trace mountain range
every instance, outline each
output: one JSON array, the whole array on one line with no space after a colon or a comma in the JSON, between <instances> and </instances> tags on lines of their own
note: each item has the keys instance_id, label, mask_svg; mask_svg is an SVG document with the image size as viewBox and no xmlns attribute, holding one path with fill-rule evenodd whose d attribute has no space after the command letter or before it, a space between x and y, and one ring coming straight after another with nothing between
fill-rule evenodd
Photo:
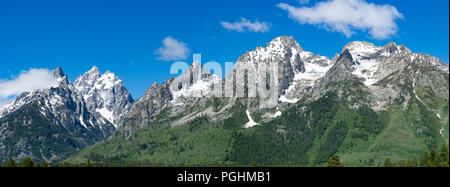
<instances>
[{"instance_id":1,"label":"mountain range","mask_svg":"<svg viewBox=\"0 0 450 187\"><path fill-rule=\"evenodd\" d=\"M101 76L96 66L82 76L73 83L69 82L61 68L57 68L53 73L59 82L50 88L21 94L17 98L0 108L0 159L3 161L11 157L19 160L28 157L38 160L44 159L51 161L62 159L66 155L75 151L80 150L101 140L115 132L117 125L133 103L133 99L120 80L113 73L107 72Z\"/></svg>"},{"instance_id":2,"label":"mountain range","mask_svg":"<svg viewBox=\"0 0 450 187\"><path fill-rule=\"evenodd\" d=\"M18 160L28 157L37 160L45 159L54 162L82 163L88 160L92 162L145 165L247 165L293 166L319 165L335 154L339 154L347 165L378 165L388 157L397 160L415 157L432 148L437 148L449 139L449 67L437 58L423 53L414 53L406 47L392 42L382 47L359 41L349 43L332 59L306 51L291 37L281 36L269 42L267 46L246 52L238 59L233 69L223 79L205 70L199 62L194 62L186 72L161 84L153 83L142 97L134 101L121 80L111 72L101 74L96 66L72 83L67 81L67 77L60 68L53 71L59 82L50 88L21 94L16 99L0 108L0 161L5 162L10 156ZM251 97L250 80L255 77L260 85L277 79L276 104L270 107L260 107L263 95ZM260 79L257 71L249 71L248 67L270 66L273 61L277 65L277 74L269 76L268 81ZM214 92L230 84L234 93L221 95ZM240 89L246 97L238 97ZM245 84L240 84L235 80L245 80Z\"/></svg>"}]
</instances>

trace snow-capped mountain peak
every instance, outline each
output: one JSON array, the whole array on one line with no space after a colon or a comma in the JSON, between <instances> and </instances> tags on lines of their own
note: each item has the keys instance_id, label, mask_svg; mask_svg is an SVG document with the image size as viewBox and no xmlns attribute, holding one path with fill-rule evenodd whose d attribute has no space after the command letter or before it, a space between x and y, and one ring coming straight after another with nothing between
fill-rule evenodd
<instances>
[{"instance_id":1,"label":"snow-capped mountain peak","mask_svg":"<svg viewBox=\"0 0 450 187\"><path fill-rule=\"evenodd\" d=\"M282 52L288 49L292 49L293 47L296 51L300 52L304 50L302 48L298 43L292 36L281 36L274 39L270 42L268 44L266 48L266 49L276 51Z\"/></svg>"},{"instance_id":2,"label":"snow-capped mountain peak","mask_svg":"<svg viewBox=\"0 0 450 187\"><path fill-rule=\"evenodd\" d=\"M354 41L356 42L351 42L345 46L342 52L344 52L346 49L350 53L353 59L353 60L358 61L368 58L377 53L384 48L380 47L378 47L371 43L359 41Z\"/></svg>"},{"instance_id":3,"label":"snow-capped mountain peak","mask_svg":"<svg viewBox=\"0 0 450 187\"><path fill-rule=\"evenodd\" d=\"M347 50L351 54L353 61L353 74L360 78L364 79L364 84L367 86L371 86L396 69L405 65L404 61L398 59L408 58L408 62L412 62L417 56L404 46L391 42L383 47L376 46L372 43L356 41L357 42L351 42L344 47L343 51Z\"/></svg>"},{"instance_id":4,"label":"snow-capped mountain peak","mask_svg":"<svg viewBox=\"0 0 450 187\"><path fill-rule=\"evenodd\" d=\"M311 55L308 53L304 53L302 48L294 38L285 36L281 36L274 39L268 43L266 47L258 47L254 50L246 52L245 54L239 57L237 67L240 65L245 65L245 63L250 62L257 66L258 63L266 62L271 62L286 63L292 66L292 71L303 71L303 67L301 63L301 56L305 57Z\"/></svg>"},{"instance_id":5,"label":"snow-capped mountain peak","mask_svg":"<svg viewBox=\"0 0 450 187\"><path fill-rule=\"evenodd\" d=\"M94 65L87 73L90 74L90 73L93 74L100 74L100 72L97 66Z\"/></svg>"},{"instance_id":6,"label":"snow-capped mountain peak","mask_svg":"<svg viewBox=\"0 0 450 187\"><path fill-rule=\"evenodd\" d=\"M7 114L13 112L21 107L26 104L34 101L38 99L43 95L44 95L46 89L54 88L55 89L61 87L61 88L65 88L67 87L69 83L67 79L67 75L64 72L61 67L59 67L52 71L55 80L53 83L53 85L48 88L39 90L33 90L29 92L25 92L20 94L14 99L6 104L2 106L0 106L0 118L1 118Z\"/></svg>"},{"instance_id":7,"label":"snow-capped mountain peak","mask_svg":"<svg viewBox=\"0 0 450 187\"><path fill-rule=\"evenodd\" d=\"M59 67L54 70L53 71L53 75L55 76L56 80L55 84L51 87L53 88L62 87L60 86L64 87L69 85L69 82L67 76L64 72L61 67Z\"/></svg>"},{"instance_id":8,"label":"snow-capped mountain peak","mask_svg":"<svg viewBox=\"0 0 450 187\"><path fill-rule=\"evenodd\" d=\"M343 51L347 49L350 53L374 53L381 49L383 47L378 47L371 43L363 41L354 41L349 43L344 47Z\"/></svg>"},{"instance_id":9,"label":"snow-capped mountain peak","mask_svg":"<svg viewBox=\"0 0 450 187\"><path fill-rule=\"evenodd\" d=\"M122 118L122 116L131 106L133 100L130 94L126 89L123 84L122 80L119 79L114 73L107 71L102 75L99 70L96 66L92 66L94 67L83 75L79 76L73 84L72 89L77 93L82 96L86 103L86 105L89 111L93 111L99 114L117 127L118 124Z\"/></svg>"}]
</instances>

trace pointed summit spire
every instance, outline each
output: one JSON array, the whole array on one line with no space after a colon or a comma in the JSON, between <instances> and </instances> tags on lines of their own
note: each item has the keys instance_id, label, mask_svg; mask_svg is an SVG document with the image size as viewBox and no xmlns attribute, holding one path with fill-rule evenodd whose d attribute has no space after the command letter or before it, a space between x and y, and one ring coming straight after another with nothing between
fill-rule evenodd
<instances>
[{"instance_id":1,"label":"pointed summit spire","mask_svg":"<svg viewBox=\"0 0 450 187\"><path fill-rule=\"evenodd\" d=\"M83 77L91 78L92 77L97 77L101 76L99 69L98 70L97 66L94 65L90 70L83 75Z\"/></svg>"},{"instance_id":2,"label":"pointed summit spire","mask_svg":"<svg viewBox=\"0 0 450 187\"><path fill-rule=\"evenodd\" d=\"M99 70L95 64L91 69L91 70L88 71L90 72L99 72Z\"/></svg>"},{"instance_id":3,"label":"pointed summit spire","mask_svg":"<svg viewBox=\"0 0 450 187\"><path fill-rule=\"evenodd\" d=\"M54 70L53 71L54 76L59 77L57 78L61 78L65 76L65 74L62 69L61 67L58 67Z\"/></svg>"},{"instance_id":4,"label":"pointed summit spire","mask_svg":"<svg viewBox=\"0 0 450 187\"><path fill-rule=\"evenodd\" d=\"M303 51L303 49L295 39L291 36L280 36L274 39L270 42L269 42L268 46L280 46L289 47L287 48L293 47L298 48L299 51Z\"/></svg>"}]
</instances>

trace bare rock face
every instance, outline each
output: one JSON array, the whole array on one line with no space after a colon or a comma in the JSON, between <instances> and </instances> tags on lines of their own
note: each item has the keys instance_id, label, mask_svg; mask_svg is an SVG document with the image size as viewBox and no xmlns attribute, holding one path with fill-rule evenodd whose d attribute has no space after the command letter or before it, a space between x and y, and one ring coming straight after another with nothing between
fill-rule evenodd
<instances>
[{"instance_id":1,"label":"bare rock face","mask_svg":"<svg viewBox=\"0 0 450 187\"><path fill-rule=\"evenodd\" d=\"M160 85L157 83L152 84L145 94L132 105L130 112L126 115L122 124L119 128L121 134L129 135L137 129L166 121L172 120L176 118L180 118L184 115L189 115L195 108L207 105L214 95L214 88L221 84L222 80L217 76L205 71L199 62L194 62L189 68L189 69L177 78L172 78Z\"/></svg>"},{"instance_id":2,"label":"bare rock face","mask_svg":"<svg viewBox=\"0 0 450 187\"><path fill-rule=\"evenodd\" d=\"M172 100L172 96L169 89L169 86L173 79L168 80L168 81L161 85L155 82L147 91L144 95L133 104L131 110L123 117L125 117L119 129L121 130L120 134L130 135L137 129L151 125L155 115L161 112L170 106L170 101Z\"/></svg>"}]
</instances>

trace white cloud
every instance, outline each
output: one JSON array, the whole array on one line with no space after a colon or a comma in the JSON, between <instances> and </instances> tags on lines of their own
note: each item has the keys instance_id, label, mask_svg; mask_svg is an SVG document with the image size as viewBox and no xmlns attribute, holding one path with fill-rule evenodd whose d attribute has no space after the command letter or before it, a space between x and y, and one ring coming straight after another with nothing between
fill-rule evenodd
<instances>
[{"instance_id":1,"label":"white cloud","mask_svg":"<svg viewBox=\"0 0 450 187\"><path fill-rule=\"evenodd\" d=\"M284 10L288 11L290 17L302 24L307 24L318 25L330 31L343 33L345 36L350 37L355 34L355 30L368 31L371 37L378 39L386 39L397 32L398 28L395 20L403 18L403 15L393 6L385 4L386 5L379 5L371 3L368 3L364 0L328 0L330 1L316 3L315 6L309 7L296 7L283 3L278 4L278 7Z\"/></svg>"},{"instance_id":2,"label":"white cloud","mask_svg":"<svg viewBox=\"0 0 450 187\"><path fill-rule=\"evenodd\" d=\"M0 104L4 103L8 101L10 97L16 96L24 92L28 92L33 90L37 90L49 88L54 85L58 82L57 78L51 70L45 69L35 69L33 68L28 71L22 71L17 78L10 80L0 80Z\"/></svg>"},{"instance_id":3,"label":"white cloud","mask_svg":"<svg viewBox=\"0 0 450 187\"><path fill-rule=\"evenodd\" d=\"M190 53L190 49L187 48L187 44L183 42L177 40L170 36L168 36L162 41L163 45L164 46L160 48L154 53L160 56L157 59L167 61L180 60L184 60L188 58Z\"/></svg>"},{"instance_id":4,"label":"white cloud","mask_svg":"<svg viewBox=\"0 0 450 187\"><path fill-rule=\"evenodd\" d=\"M247 32L247 31L252 32L259 32L263 33L268 32L270 28L270 24L265 22L260 22L256 20L255 22L251 22L250 20L246 20L248 19L242 17L240 21L236 21L232 23L230 22L221 21L221 25L226 29L230 31Z\"/></svg>"}]
</instances>

